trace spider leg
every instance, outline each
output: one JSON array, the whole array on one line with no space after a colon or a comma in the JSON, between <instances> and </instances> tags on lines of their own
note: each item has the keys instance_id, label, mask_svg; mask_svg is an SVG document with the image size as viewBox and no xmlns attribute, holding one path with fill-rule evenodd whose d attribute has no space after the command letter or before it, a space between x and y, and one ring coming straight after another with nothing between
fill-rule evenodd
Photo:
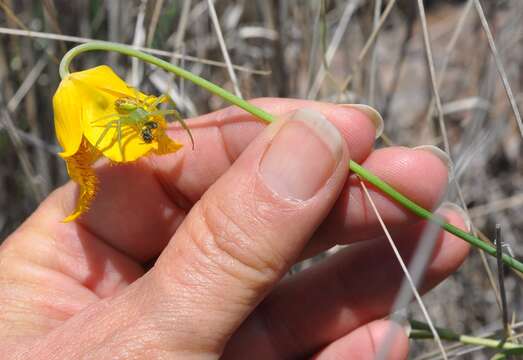
<instances>
[{"instance_id":1,"label":"spider leg","mask_svg":"<svg viewBox=\"0 0 523 360\"><path fill-rule=\"evenodd\" d=\"M195 144L194 139L190 130L186 123L180 115L178 111L174 110L176 112L173 114L176 121L180 122L181 125L188 134L190 138L192 146L193 151L194 150ZM164 95L167 99L167 100L174 108L178 107L174 101L169 95L165 94Z\"/></svg>"},{"instance_id":2,"label":"spider leg","mask_svg":"<svg viewBox=\"0 0 523 360\"><path fill-rule=\"evenodd\" d=\"M91 121L90 123L93 124L95 124L103 120L105 120L116 116L120 116L120 114L116 113L112 114L110 114Z\"/></svg>"},{"instance_id":3,"label":"spider leg","mask_svg":"<svg viewBox=\"0 0 523 360\"><path fill-rule=\"evenodd\" d=\"M121 121L118 121L117 127L118 139L118 143L120 152L122 157L122 161L125 162L125 155L123 150L122 141L122 132L121 125L122 127Z\"/></svg>"},{"instance_id":4,"label":"spider leg","mask_svg":"<svg viewBox=\"0 0 523 360\"><path fill-rule=\"evenodd\" d=\"M195 144L194 139L190 130L186 122L180 117L178 112L177 111L178 118L177 116L176 121L180 122L180 123L184 129L188 134L190 138L192 146L193 151L195 147Z\"/></svg>"},{"instance_id":5,"label":"spider leg","mask_svg":"<svg viewBox=\"0 0 523 360\"><path fill-rule=\"evenodd\" d=\"M135 87L132 87L133 92L134 96L134 98L137 104L139 104L140 103L139 96L138 92Z\"/></svg>"},{"instance_id":6,"label":"spider leg","mask_svg":"<svg viewBox=\"0 0 523 360\"><path fill-rule=\"evenodd\" d=\"M187 132L190 138L193 151L195 146L194 139L190 130L186 123L182 118L177 110L172 109L170 110L160 110L152 112L147 115L151 116L172 115L173 115L175 119L175 121L178 121L186 132Z\"/></svg>"},{"instance_id":7,"label":"spider leg","mask_svg":"<svg viewBox=\"0 0 523 360\"><path fill-rule=\"evenodd\" d=\"M167 94L162 95L166 98L167 102L175 108L177 108L177 104L176 103L172 98L172 97Z\"/></svg>"},{"instance_id":8,"label":"spider leg","mask_svg":"<svg viewBox=\"0 0 523 360\"><path fill-rule=\"evenodd\" d=\"M158 110L151 112L148 113L147 116L157 116L172 115L176 115L178 112L176 110L170 109L165 109L163 110Z\"/></svg>"},{"instance_id":9,"label":"spider leg","mask_svg":"<svg viewBox=\"0 0 523 360\"><path fill-rule=\"evenodd\" d=\"M133 87L132 88L134 95L134 100L135 100L137 105L140 106L145 107L146 105L146 101L140 99L139 93L137 89Z\"/></svg>"},{"instance_id":10,"label":"spider leg","mask_svg":"<svg viewBox=\"0 0 523 360\"><path fill-rule=\"evenodd\" d=\"M95 148L99 148L97 147L99 146L109 130L114 127L114 125L120 124L120 119L116 119L108 123L104 126L105 128L101 135L99 136L95 145Z\"/></svg>"},{"instance_id":11,"label":"spider leg","mask_svg":"<svg viewBox=\"0 0 523 360\"><path fill-rule=\"evenodd\" d=\"M165 94L162 94L160 97L156 98L156 100L147 106L151 109L155 108L160 104L168 100L169 96Z\"/></svg>"}]
</instances>

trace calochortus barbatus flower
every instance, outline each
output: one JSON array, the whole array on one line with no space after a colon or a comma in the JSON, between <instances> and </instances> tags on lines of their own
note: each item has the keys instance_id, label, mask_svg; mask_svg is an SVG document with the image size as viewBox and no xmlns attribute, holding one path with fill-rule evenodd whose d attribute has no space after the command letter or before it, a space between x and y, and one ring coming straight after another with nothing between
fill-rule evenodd
<instances>
[{"instance_id":1,"label":"calochortus barbatus flower","mask_svg":"<svg viewBox=\"0 0 523 360\"><path fill-rule=\"evenodd\" d=\"M63 221L73 221L87 210L96 193L98 180L92 164L101 157L105 157L114 163L132 162L143 156L154 154L160 155L174 152L180 149L182 145L170 139L165 132L167 127L165 115L174 115L186 129L185 124L174 109L161 110L157 107L170 99L164 95L158 97L144 94L129 86L107 66L100 66L86 70L69 74L61 81L53 99L53 104L55 119L55 129L58 140L64 151L58 154L66 161L68 175L81 187L75 211Z\"/></svg>"}]
</instances>

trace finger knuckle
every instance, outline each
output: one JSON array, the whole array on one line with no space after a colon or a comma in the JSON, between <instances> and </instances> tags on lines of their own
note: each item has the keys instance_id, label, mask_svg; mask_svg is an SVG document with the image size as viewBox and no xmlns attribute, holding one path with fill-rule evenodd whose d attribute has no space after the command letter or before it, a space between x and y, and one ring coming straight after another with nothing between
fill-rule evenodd
<instances>
[{"instance_id":1,"label":"finger knuckle","mask_svg":"<svg viewBox=\"0 0 523 360\"><path fill-rule=\"evenodd\" d=\"M264 244L264 235L257 231L260 227L252 210L249 206L244 206L241 216L229 212L227 208L220 206L220 202L212 201L201 201L197 207L199 223L191 225L190 235L200 251L216 266L236 277L240 277L253 283L265 283L277 277L281 271L281 262L276 254L272 253Z\"/></svg>"}]
</instances>

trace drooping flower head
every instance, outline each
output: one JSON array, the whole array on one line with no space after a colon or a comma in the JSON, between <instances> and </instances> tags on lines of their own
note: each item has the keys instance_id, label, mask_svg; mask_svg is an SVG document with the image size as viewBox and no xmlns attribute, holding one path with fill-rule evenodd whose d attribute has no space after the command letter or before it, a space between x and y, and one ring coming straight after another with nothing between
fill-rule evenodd
<instances>
[{"instance_id":1,"label":"drooping flower head","mask_svg":"<svg viewBox=\"0 0 523 360\"><path fill-rule=\"evenodd\" d=\"M55 129L58 140L63 149L60 155L66 162L69 175L81 188L76 210L63 221L72 221L88 209L90 203L96 194L97 178L92 166L95 161L104 155L114 163L130 162L149 154L161 155L177 151L182 145L170 139L165 132L167 125L165 115L173 115L185 126L175 109L161 110L157 107L170 99L164 95L157 97L144 94L129 86L107 66L99 66L94 68L69 74L61 82L53 98L53 105L55 117Z\"/></svg>"}]
</instances>

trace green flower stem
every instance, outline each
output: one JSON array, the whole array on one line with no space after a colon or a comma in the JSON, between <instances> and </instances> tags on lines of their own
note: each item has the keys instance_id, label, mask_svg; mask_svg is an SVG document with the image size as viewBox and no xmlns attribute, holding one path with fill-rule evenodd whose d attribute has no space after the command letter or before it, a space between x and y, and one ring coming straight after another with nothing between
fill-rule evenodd
<instances>
[{"instance_id":1,"label":"green flower stem","mask_svg":"<svg viewBox=\"0 0 523 360\"><path fill-rule=\"evenodd\" d=\"M470 336L466 335L458 334L448 329L435 328L442 340L455 341L468 345L482 346L485 347L502 350L518 350L518 354L523 354L523 345L518 344L495 339ZM411 329L409 334L409 338L414 339L432 339L433 336L427 324L416 320L410 320Z\"/></svg>"},{"instance_id":2,"label":"green flower stem","mask_svg":"<svg viewBox=\"0 0 523 360\"><path fill-rule=\"evenodd\" d=\"M74 47L64 55L60 65L60 75L63 79L69 75L69 67L72 60L77 56L82 53L90 51L112 51L137 58L143 61L157 66L165 70L194 83L199 86L237 106L266 122L270 123L276 120L274 116L238 97L209 81L206 80L192 73L165 61L127 46L123 45L106 42L90 42ZM400 193L383 181L355 162L351 160L349 163L350 170L385 193L393 199L421 218L435 222L454 235L461 238L476 247L488 253L489 255L496 256L496 250L493 246L450 224L445 222L439 217L418 205ZM506 254L503 254L502 259L510 267L523 273L523 263L513 258Z\"/></svg>"},{"instance_id":3,"label":"green flower stem","mask_svg":"<svg viewBox=\"0 0 523 360\"><path fill-rule=\"evenodd\" d=\"M440 226L450 233L468 242L472 245L495 257L497 253L496 248L474 236L446 222L440 217L434 214L415 203L400 193L391 186L358 164L351 160L349 166L351 170L356 173L367 182L373 185L401 204L406 208L421 218L432 221ZM509 266L523 273L523 263L503 253L502 258L503 262Z\"/></svg>"}]
</instances>

